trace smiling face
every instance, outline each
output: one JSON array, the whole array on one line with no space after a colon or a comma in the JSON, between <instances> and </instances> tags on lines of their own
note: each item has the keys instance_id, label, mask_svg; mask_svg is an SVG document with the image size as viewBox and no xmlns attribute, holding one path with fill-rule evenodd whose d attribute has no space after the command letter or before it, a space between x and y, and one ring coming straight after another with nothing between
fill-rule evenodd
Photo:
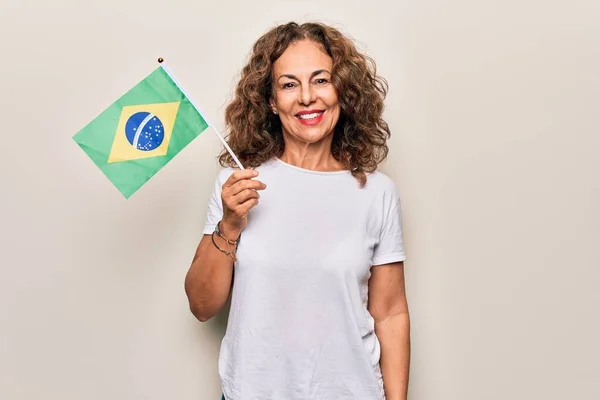
<instances>
[{"instance_id":1,"label":"smiling face","mask_svg":"<svg viewBox=\"0 0 600 400\"><path fill-rule=\"evenodd\" d=\"M271 105L272 110L279 115L282 124L284 139L288 142L292 141L304 144L313 144L323 141L331 141L333 137L333 132L340 115L340 107L337 92L331 82L332 58L323 51L320 45L308 40L303 40L290 45L281 56L273 65L273 78L274 84Z\"/></svg>"}]
</instances>

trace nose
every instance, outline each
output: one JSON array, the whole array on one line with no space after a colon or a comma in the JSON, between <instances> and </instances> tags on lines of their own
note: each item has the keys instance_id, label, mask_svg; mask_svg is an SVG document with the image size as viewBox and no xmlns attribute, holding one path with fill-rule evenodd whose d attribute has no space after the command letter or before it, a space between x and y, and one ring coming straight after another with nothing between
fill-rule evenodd
<instances>
[{"instance_id":1,"label":"nose","mask_svg":"<svg viewBox=\"0 0 600 400\"><path fill-rule=\"evenodd\" d=\"M315 93L316 93L314 89L310 83L306 84L303 84L301 88L300 97L299 102L303 105L309 105L315 101Z\"/></svg>"}]
</instances>

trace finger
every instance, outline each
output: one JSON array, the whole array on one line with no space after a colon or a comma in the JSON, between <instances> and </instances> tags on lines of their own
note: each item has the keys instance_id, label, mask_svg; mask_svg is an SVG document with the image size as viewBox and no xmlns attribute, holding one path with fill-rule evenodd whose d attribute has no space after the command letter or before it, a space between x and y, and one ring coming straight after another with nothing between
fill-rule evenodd
<instances>
[{"instance_id":1,"label":"finger","mask_svg":"<svg viewBox=\"0 0 600 400\"><path fill-rule=\"evenodd\" d=\"M239 206L240 207L236 210L240 215L244 216L247 215L249 211L259 203L259 202L258 198L251 198Z\"/></svg>"},{"instance_id":2,"label":"finger","mask_svg":"<svg viewBox=\"0 0 600 400\"><path fill-rule=\"evenodd\" d=\"M234 196L247 189L260 190L265 190L266 186L262 181L245 179L237 182L230 187L226 189L229 194Z\"/></svg>"},{"instance_id":3,"label":"finger","mask_svg":"<svg viewBox=\"0 0 600 400\"><path fill-rule=\"evenodd\" d=\"M255 198L257 199L261 197L260 196L258 192L256 190L252 189L245 189L231 198L234 204L239 205L250 199Z\"/></svg>"},{"instance_id":4,"label":"finger","mask_svg":"<svg viewBox=\"0 0 600 400\"><path fill-rule=\"evenodd\" d=\"M236 183L237 182L243 179L250 179L255 177L258 176L258 171L251 169L245 169L243 170L237 170L233 172L225 182L223 185L225 187L229 187Z\"/></svg>"}]
</instances>

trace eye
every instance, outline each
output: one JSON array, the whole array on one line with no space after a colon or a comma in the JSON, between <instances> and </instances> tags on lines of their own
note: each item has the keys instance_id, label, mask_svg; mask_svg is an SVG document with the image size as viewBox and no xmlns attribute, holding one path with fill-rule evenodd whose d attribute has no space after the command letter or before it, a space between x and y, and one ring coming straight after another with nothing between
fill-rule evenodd
<instances>
[{"instance_id":1,"label":"eye","mask_svg":"<svg viewBox=\"0 0 600 400\"><path fill-rule=\"evenodd\" d=\"M319 85L325 84L329 82L326 78L317 78L315 81L316 84Z\"/></svg>"},{"instance_id":2,"label":"eye","mask_svg":"<svg viewBox=\"0 0 600 400\"><path fill-rule=\"evenodd\" d=\"M293 88L297 85L293 82L287 82L282 84L282 88L287 89Z\"/></svg>"}]
</instances>

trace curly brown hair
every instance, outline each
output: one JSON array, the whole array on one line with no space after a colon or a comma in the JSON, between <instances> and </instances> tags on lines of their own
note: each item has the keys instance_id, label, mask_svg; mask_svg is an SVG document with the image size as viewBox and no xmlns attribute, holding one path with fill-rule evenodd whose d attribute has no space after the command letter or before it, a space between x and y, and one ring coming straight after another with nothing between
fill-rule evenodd
<instances>
[{"instance_id":1,"label":"curly brown hair","mask_svg":"<svg viewBox=\"0 0 600 400\"><path fill-rule=\"evenodd\" d=\"M274 63L292 43L302 40L310 40L321 45L323 50L333 59L332 82L338 94L340 105L340 115L333 137L331 151L334 158L352 172L353 176L359 180L361 187L366 183L366 173L375 171L379 163L387 157L388 149L386 142L390 135L388 124L382 119L384 103L388 88L387 80L376 75L376 67L373 59L359 52L352 41L335 28L319 23L305 23L301 25L291 22L271 29L255 43L247 65L243 68L233 101L226 108L225 121L228 134L227 142L244 167L253 168L272 158L283 155L284 143L280 118L272 113L269 104L273 91L272 68ZM222 166L235 167L236 163L225 149L218 158Z\"/></svg>"}]
</instances>

